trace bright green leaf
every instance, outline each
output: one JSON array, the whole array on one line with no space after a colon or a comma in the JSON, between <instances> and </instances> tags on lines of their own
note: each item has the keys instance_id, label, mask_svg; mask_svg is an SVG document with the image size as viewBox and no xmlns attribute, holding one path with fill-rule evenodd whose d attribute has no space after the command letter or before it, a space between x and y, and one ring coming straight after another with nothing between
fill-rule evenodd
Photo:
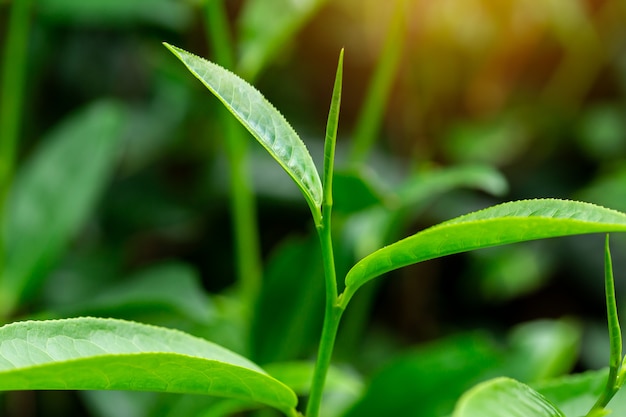
<instances>
[{"instance_id":1,"label":"bright green leaf","mask_svg":"<svg viewBox=\"0 0 626 417\"><path fill-rule=\"evenodd\" d=\"M37 152L19 171L10 194L3 231L6 244L6 262L0 283L0 310L10 310L12 305L36 289L68 242L87 217L111 174L116 160L122 124L121 108L111 103L98 103L75 115L53 131L42 143Z\"/></svg>"},{"instance_id":2,"label":"bright green leaf","mask_svg":"<svg viewBox=\"0 0 626 417\"><path fill-rule=\"evenodd\" d=\"M291 126L282 115L263 96L258 90L231 72L217 65L174 46L165 43L164 45L182 61L187 67L228 109L250 132L294 180L303 193L311 208L318 210L322 200L322 185L315 165L305 145Z\"/></svg>"},{"instance_id":3,"label":"bright green leaf","mask_svg":"<svg viewBox=\"0 0 626 417\"><path fill-rule=\"evenodd\" d=\"M34 389L53 390L65 389L84 390L125 390L204 394L257 402L277 408L289 415L293 415L297 400L293 391L244 358L208 341L173 330L113 319L80 318L39 322L31 321L13 323L0 328L0 390L30 390Z\"/></svg>"},{"instance_id":4,"label":"bright green leaf","mask_svg":"<svg viewBox=\"0 0 626 417\"><path fill-rule=\"evenodd\" d=\"M626 231L626 214L588 203L550 199L539 199L512 202L506 203L468 214L439 224L374 252L357 263L346 275L346 290L341 302L344 308L356 290L368 281L385 273L411 264L452 254L483 248L545 238L589 233Z\"/></svg>"},{"instance_id":5,"label":"bright green leaf","mask_svg":"<svg viewBox=\"0 0 626 417\"><path fill-rule=\"evenodd\" d=\"M464 394L458 402L452 417L564 417L566 416L540 394L528 386L517 381L507 378L497 378L478 385Z\"/></svg>"}]
</instances>

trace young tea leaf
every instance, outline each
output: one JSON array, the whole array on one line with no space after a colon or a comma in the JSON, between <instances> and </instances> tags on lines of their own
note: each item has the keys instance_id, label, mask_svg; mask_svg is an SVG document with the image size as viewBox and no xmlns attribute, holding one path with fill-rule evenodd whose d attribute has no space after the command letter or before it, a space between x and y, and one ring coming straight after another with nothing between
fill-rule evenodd
<instances>
[{"instance_id":1,"label":"young tea leaf","mask_svg":"<svg viewBox=\"0 0 626 417\"><path fill-rule=\"evenodd\" d=\"M252 401L274 407L289 415L295 415L296 397L292 390L243 357L205 340L178 331L114 319L79 318L62 320L17 322L0 328L0 390L123 390L202 394Z\"/></svg>"},{"instance_id":2,"label":"young tea leaf","mask_svg":"<svg viewBox=\"0 0 626 417\"><path fill-rule=\"evenodd\" d=\"M483 248L545 238L589 233L626 231L626 214L588 203L550 199L538 199L505 203L459 217L439 224L378 250L359 261L346 275L346 288L340 304L345 307L356 290L368 281L385 273L411 264L452 254Z\"/></svg>"},{"instance_id":3,"label":"young tea leaf","mask_svg":"<svg viewBox=\"0 0 626 417\"><path fill-rule=\"evenodd\" d=\"M452 417L519 417L523 416L542 417L564 417L566 416L540 394L528 386L517 381L507 378L497 378L478 385L465 393L458 402Z\"/></svg>"},{"instance_id":4,"label":"young tea leaf","mask_svg":"<svg viewBox=\"0 0 626 417\"><path fill-rule=\"evenodd\" d=\"M310 207L317 212L322 201L322 185L315 165L305 145L291 126L282 115L263 96L258 90L231 72L215 64L172 45L163 44L181 60L190 71L209 89L272 156L294 180L303 193Z\"/></svg>"}]
</instances>

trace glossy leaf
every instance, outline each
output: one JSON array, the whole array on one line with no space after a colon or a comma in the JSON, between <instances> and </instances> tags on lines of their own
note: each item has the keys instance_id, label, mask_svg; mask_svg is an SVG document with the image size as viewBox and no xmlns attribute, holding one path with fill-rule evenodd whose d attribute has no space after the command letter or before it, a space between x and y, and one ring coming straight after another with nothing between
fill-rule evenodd
<instances>
[{"instance_id":1,"label":"glossy leaf","mask_svg":"<svg viewBox=\"0 0 626 417\"><path fill-rule=\"evenodd\" d=\"M566 416L540 394L528 386L517 381L507 378L497 378L478 385L463 395L456 406L453 417L536 417L564 417Z\"/></svg>"},{"instance_id":2,"label":"glossy leaf","mask_svg":"<svg viewBox=\"0 0 626 417\"><path fill-rule=\"evenodd\" d=\"M187 67L228 109L248 130L293 179L301 190L311 207L319 207L322 200L322 185L314 163L306 147L295 131L282 115L263 96L258 90L231 72L215 64L167 43L164 45L181 60Z\"/></svg>"},{"instance_id":3,"label":"glossy leaf","mask_svg":"<svg viewBox=\"0 0 626 417\"><path fill-rule=\"evenodd\" d=\"M626 231L626 214L588 203L550 199L513 201L468 214L439 224L381 249L362 259L346 275L346 290L341 302L344 308L356 290L366 282L385 273L411 264L452 254L483 248L544 238L590 233Z\"/></svg>"},{"instance_id":4,"label":"glossy leaf","mask_svg":"<svg viewBox=\"0 0 626 417\"><path fill-rule=\"evenodd\" d=\"M126 390L205 394L258 402L279 409L289 415L294 415L297 399L293 391L244 358L208 341L173 330L113 319L78 318L74 319L34 322L30 321L13 323L0 328L0 390L56 390L63 389L86 390Z\"/></svg>"},{"instance_id":5,"label":"glossy leaf","mask_svg":"<svg viewBox=\"0 0 626 417\"><path fill-rule=\"evenodd\" d=\"M98 103L75 115L53 131L43 142L37 152L18 173L9 198L3 233L6 244L6 262L0 283L0 301L4 301L0 309L10 309L10 305L34 291L59 255L90 212L112 172L116 160L122 124L121 108L111 103Z\"/></svg>"}]
</instances>

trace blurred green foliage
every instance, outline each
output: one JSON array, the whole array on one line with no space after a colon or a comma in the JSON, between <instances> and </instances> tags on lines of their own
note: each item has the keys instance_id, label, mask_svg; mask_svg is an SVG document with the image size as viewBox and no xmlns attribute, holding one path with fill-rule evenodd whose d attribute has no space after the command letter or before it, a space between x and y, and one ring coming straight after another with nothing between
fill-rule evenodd
<instances>
[{"instance_id":1,"label":"blurred green foliage","mask_svg":"<svg viewBox=\"0 0 626 417\"><path fill-rule=\"evenodd\" d=\"M436 222L500 201L543 196L580 199L626 212L626 59L626 5L617 1L564 0L503 2L452 0L361 1L213 0L33 0L19 29L26 33L23 64L11 48L10 14L22 0L0 2L0 38L3 75L18 65L17 89L4 89L0 124L17 123L15 138L0 136L0 162L11 168L0 176L0 185L14 184L16 196L3 205L2 282L12 289L0 288L2 320L89 314L132 319L183 329L250 355L260 363L311 358L318 335L322 293L321 273L307 209L287 177L255 148L245 153L259 231L263 279L251 320L236 295L237 260L228 199L227 134L217 106L160 45L164 40L213 59L225 45L234 60L232 69L249 79L293 122L318 163L336 55L341 47L346 47L345 74L336 189L351 198L337 199L337 261L341 270L372 250ZM347 358L369 384L346 415L379 415L369 403L381 404L388 375L406 379L408 388L424 387L420 416L449 414L458 395L481 379L503 374L529 382L598 364L597 352L608 352L606 338L588 337L604 321L599 238L572 239L483 251L396 272L393 280L370 286L355 299L339 337L339 360ZM78 399L72 394L56 394L3 395L3 416L74 415L121 416L107 396L124 397L128 416L203 415L231 404L182 396L90 393ZM503 356L554 361L549 375L511 368ZM206 14L217 2L224 8L225 40L214 43ZM562 336L541 353L521 343L546 336L546 325ZM626 271L626 240L614 240L615 271ZM11 228L21 222L30 222L29 234L12 235ZM456 376L453 389L444 373L425 374L434 366ZM392 401L403 413L412 414L415 404ZM354 153L353 139L361 134L368 145ZM430 384L447 388L442 399L427 390ZM555 320L528 324L524 332L511 327L537 319ZM301 292L277 308L292 287ZM33 271L19 270L21 257L26 265L37 265ZM618 300L626 295L617 277ZM54 231L42 238L42 226ZM496 168L509 180L508 189ZM579 351L575 359L562 353Z\"/></svg>"}]
</instances>

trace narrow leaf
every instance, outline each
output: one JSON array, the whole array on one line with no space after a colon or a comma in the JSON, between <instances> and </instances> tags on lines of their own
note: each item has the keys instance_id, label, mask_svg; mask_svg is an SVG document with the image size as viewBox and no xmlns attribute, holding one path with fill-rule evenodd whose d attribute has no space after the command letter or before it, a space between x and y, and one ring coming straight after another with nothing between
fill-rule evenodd
<instances>
[{"instance_id":1,"label":"narrow leaf","mask_svg":"<svg viewBox=\"0 0 626 417\"><path fill-rule=\"evenodd\" d=\"M327 123L325 139L324 157L323 186L323 190L324 194L323 198L324 204L332 206L332 185L336 144L338 124L340 110L342 86L344 49L340 53L333 90L330 108Z\"/></svg>"},{"instance_id":2,"label":"narrow leaf","mask_svg":"<svg viewBox=\"0 0 626 417\"><path fill-rule=\"evenodd\" d=\"M3 232L6 245L6 265L1 275L0 296L9 299L0 308L10 310L10 305L27 296L36 289L68 242L87 217L110 176L116 160L122 124L122 113L119 107L111 103L98 103L75 115L52 132L33 156L20 170L10 193Z\"/></svg>"},{"instance_id":3,"label":"narrow leaf","mask_svg":"<svg viewBox=\"0 0 626 417\"><path fill-rule=\"evenodd\" d=\"M13 323L0 328L0 390L131 390L212 395L256 402L276 408L292 416L297 400L293 391L244 358L208 341L177 331L125 321L109 319L79 318L39 322L31 321Z\"/></svg>"},{"instance_id":4,"label":"narrow leaf","mask_svg":"<svg viewBox=\"0 0 626 417\"><path fill-rule=\"evenodd\" d=\"M171 45L163 44L181 60L192 73L212 92L261 144L294 180L303 193L310 206L318 208L322 201L322 185L314 163L305 145L291 126L282 115L263 96L258 90L231 72L211 62Z\"/></svg>"},{"instance_id":5,"label":"narrow leaf","mask_svg":"<svg viewBox=\"0 0 626 417\"><path fill-rule=\"evenodd\" d=\"M357 263L346 275L346 290L341 301L344 308L356 290L368 281L385 273L411 264L452 254L483 248L545 238L589 233L626 231L626 214L587 203L550 199L539 199L505 203L459 217L424 230L414 235L383 248L367 256Z\"/></svg>"},{"instance_id":6,"label":"narrow leaf","mask_svg":"<svg viewBox=\"0 0 626 417\"><path fill-rule=\"evenodd\" d=\"M517 381L507 378L497 378L478 385L463 395L456 406L453 417L519 417L523 416L542 417L564 417L566 416L540 394L528 386Z\"/></svg>"}]
</instances>

